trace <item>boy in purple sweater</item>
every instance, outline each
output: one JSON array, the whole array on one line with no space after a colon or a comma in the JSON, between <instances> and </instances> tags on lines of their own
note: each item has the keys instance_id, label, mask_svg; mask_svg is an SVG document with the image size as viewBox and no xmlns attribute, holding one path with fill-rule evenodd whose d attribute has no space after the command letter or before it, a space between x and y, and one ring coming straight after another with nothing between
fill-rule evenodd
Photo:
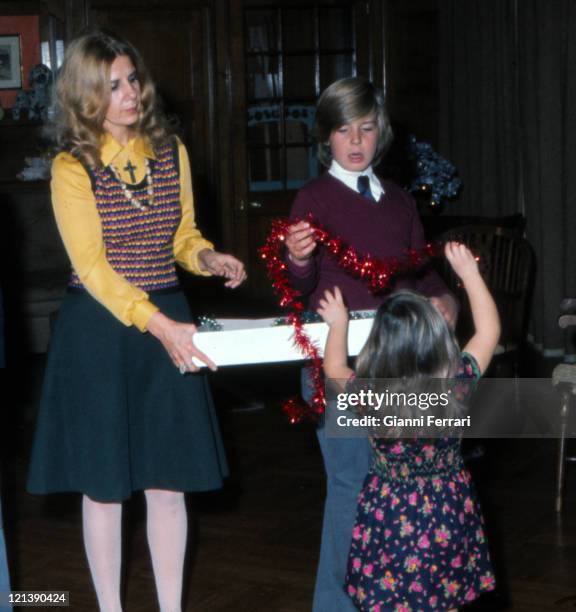
<instances>
[{"instance_id":1,"label":"boy in purple sweater","mask_svg":"<svg viewBox=\"0 0 576 612\"><path fill-rule=\"evenodd\" d=\"M329 170L298 192L292 208L291 219L303 219L310 213L314 220L334 236L339 236L359 252L383 259L402 256L410 249L419 249L425 247L425 239L415 203L411 196L393 183L379 179L372 170L393 138L382 93L364 78L353 77L336 81L325 90L318 101L315 125L319 160ZM318 435L327 475L327 489L320 556L314 596L313 612L342 612L355 609L343 588L358 494L369 465L368 439L329 438L320 424ZM380 305L384 295L373 295L363 281L350 277L322 247L318 247L307 221L299 221L291 226L286 242L289 269L293 286L307 296L309 310L315 311L325 290L339 287L350 309L372 309ZM437 273L428 268L419 274L397 279L390 289L410 288L427 295L452 326L455 322L458 306ZM312 394L306 369L303 373L303 394L308 400Z\"/></svg>"}]
</instances>

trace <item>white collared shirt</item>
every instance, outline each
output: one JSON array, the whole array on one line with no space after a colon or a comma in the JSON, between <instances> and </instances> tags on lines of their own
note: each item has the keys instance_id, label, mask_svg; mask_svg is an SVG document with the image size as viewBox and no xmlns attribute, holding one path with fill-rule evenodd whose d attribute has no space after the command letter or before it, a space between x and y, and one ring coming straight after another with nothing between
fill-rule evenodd
<instances>
[{"instance_id":1,"label":"white collared shirt","mask_svg":"<svg viewBox=\"0 0 576 612\"><path fill-rule=\"evenodd\" d=\"M349 171L343 168L336 160L332 160L329 170L330 174L350 188L358 193L358 188L357 184L359 176L366 175L369 179L370 190L376 202L378 202L384 191L380 181L370 166L361 172Z\"/></svg>"}]
</instances>

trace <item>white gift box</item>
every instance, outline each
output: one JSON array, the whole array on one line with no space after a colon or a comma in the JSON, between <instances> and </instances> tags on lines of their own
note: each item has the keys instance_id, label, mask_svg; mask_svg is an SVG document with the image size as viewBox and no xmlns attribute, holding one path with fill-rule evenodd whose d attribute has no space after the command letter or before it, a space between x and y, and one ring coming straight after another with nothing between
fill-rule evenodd
<instances>
[{"instance_id":1,"label":"white gift box","mask_svg":"<svg viewBox=\"0 0 576 612\"><path fill-rule=\"evenodd\" d=\"M292 325L275 325L276 318L264 319L218 319L217 323L223 327L218 331L200 331L194 337L195 345L218 366L297 361L306 358L294 344L294 331ZM348 351L351 356L357 355L362 348L367 338L373 322L373 318L360 318L349 321L348 342ZM304 328L309 337L316 344L322 356L329 327L324 322L304 324ZM194 357L195 364L199 366L205 365Z\"/></svg>"}]
</instances>

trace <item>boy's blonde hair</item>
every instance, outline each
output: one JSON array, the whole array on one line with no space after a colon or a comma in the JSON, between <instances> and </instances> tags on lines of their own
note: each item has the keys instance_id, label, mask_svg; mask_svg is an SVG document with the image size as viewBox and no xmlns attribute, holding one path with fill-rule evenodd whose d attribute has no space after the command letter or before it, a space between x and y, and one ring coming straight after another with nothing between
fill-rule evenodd
<instances>
[{"instance_id":1,"label":"boy's blonde hair","mask_svg":"<svg viewBox=\"0 0 576 612\"><path fill-rule=\"evenodd\" d=\"M320 161L324 166L329 167L332 160L332 155L329 143L329 139L332 132L342 126L353 121L372 115L375 119L379 130L379 139L374 158L371 163L377 165L392 139L392 131L388 115L385 106L383 92L363 77L349 77L334 82L323 91L317 103L315 121L315 138L317 142L317 154Z\"/></svg>"}]
</instances>

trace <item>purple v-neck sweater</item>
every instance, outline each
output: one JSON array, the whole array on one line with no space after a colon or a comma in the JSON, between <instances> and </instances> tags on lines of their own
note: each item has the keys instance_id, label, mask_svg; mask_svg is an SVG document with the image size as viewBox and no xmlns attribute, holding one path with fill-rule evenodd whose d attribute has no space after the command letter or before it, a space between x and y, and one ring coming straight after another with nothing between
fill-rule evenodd
<instances>
[{"instance_id":1,"label":"purple v-neck sweater","mask_svg":"<svg viewBox=\"0 0 576 612\"><path fill-rule=\"evenodd\" d=\"M414 199L405 191L390 181L382 181L384 192L377 204L362 196L325 171L322 176L301 189L296 196L290 215L291 219L301 219L310 214L319 224L333 235L339 236L361 254L371 254L377 258L384 260L394 257L401 257L410 249L421 249L426 243ZM395 289L406 288L418 291L427 296L439 296L449 291L436 272L429 267L409 277L397 278L386 292L376 295L372 294L363 281L352 277L340 268L334 259L323 247L319 246L308 264L301 268L289 261L288 266L293 286L307 297L309 310L316 310L319 301L326 289L340 288L350 310L378 308L385 294Z\"/></svg>"}]
</instances>

